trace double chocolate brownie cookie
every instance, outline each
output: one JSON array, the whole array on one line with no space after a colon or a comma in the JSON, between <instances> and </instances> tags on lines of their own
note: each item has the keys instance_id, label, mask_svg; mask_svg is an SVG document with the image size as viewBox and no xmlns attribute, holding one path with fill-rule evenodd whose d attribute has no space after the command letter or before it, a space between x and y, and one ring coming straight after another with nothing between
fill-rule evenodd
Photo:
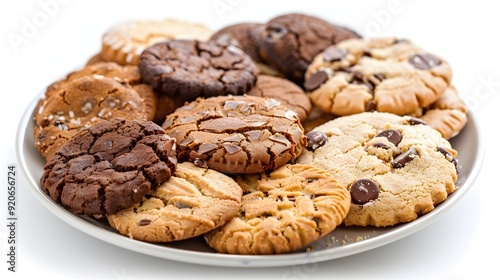
<instances>
[{"instance_id":1,"label":"double chocolate brownie cookie","mask_svg":"<svg viewBox=\"0 0 500 280\"><path fill-rule=\"evenodd\" d=\"M260 62L258 46L254 34L257 30L257 29L263 25L259 23L240 23L226 26L216 32L212 36L210 40L219 41L225 44L231 44L239 48L247 54L256 62Z\"/></svg>"},{"instance_id":2,"label":"double chocolate brownie cookie","mask_svg":"<svg viewBox=\"0 0 500 280\"><path fill-rule=\"evenodd\" d=\"M246 94L252 96L256 96L272 98L282 103L296 113L301 121L305 120L308 116L312 108L310 100L306 93L298 86L294 83L286 79L267 75L258 75L256 85Z\"/></svg>"},{"instance_id":3,"label":"double chocolate brownie cookie","mask_svg":"<svg viewBox=\"0 0 500 280\"><path fill-rule=\"evenodd\" d=\"M35 123L34 134L35 146L43 156L47 160L77 132L103 120L114 118L139 119L146 120L146 106L138 92L126 84L121 83L112 78L96 75L71 79L60 86L58 90L50 93L48 97L40 100L34 116Z\"/></svg>"},{"instance_id":4,"label":"double chocolate brownie cookie","mask_svg":"<svg viewBox=\"0 0 500 280\"><path fill-rule=\"evenodd\" d=\"M179 102L190 102L199 97L210 97L224 95L242 95L252 88L256 80L256 68L251 58L240 50L232 45L214 41L203 42L192 40L173 40L159 43L146 49L141 55L139 67L144 82L152 86L159 95L166 95Z\"/></svg>"},{"instance_id":5,"label":"double chocolate brownie cookie","mask_svg":"<svg viewBox=\"0 0 500 280\"><path fill-rule=\"evenodd\" d=\"M430 126L439 131L445 139L449 139L457 135L464 127L468 120L468 109L464 101L460 97L455 87L451 85L442 93L439 99L428 107L420 118Z\"/></svg>"},{"instance_id":6,"label":"double chocolate brownie cookie","mask_svg":"<svg viewBox=\"0 0 500 280\"><path fill-rule=\"evenodd\" d=\"M59 203L75 214L81 214L93 217L101 217L132 206L168 179L175 172L176 162L175 140L166 135L161 127L149 121L116 119L101 122L81 131L69 140L45 165L43 175L40 180L41 187L55 202Z\"/></svg>"},{"instance_id":7,"label":"double chocolate brownie cookie","mask_svg":"<svg viewBox=\"0 0 500 280\"><path fill-rule=\"evenodd\" d=\"M178 109L167 117L162 126L166 131L166 133L177 140L178 158L180 162L190 161L201 167L207 167L225 173L257 173L275 169L298 157L302 151L305 141L302 127L296 113L273 99L245 95L243 96L222 96L196 100Z\"/></svg>"},{"instance_id":8,"label":"double chocolate brownie cookie","mask_svg":"<svg viewBox=\"0 0 500 280\"><path fill-rule=\"evenodd\" d=\"M200 168L189 162L185 162L177 165L175 173L172 177L147 196L133 206L113 214L108 215L108 220L111 226L115 228L122 234L134 239L150 242L168 242L181 240L199 236L221 226L234 217L238 215L241 205L242 189L233 179L219 172L210 169Z\"/></svg>"},{"instance_id":9,"label":"double chocolate brownie cookie","mask_svg":"<svg viewBox=\"0 0 500 280\"><path fill-rule=\"evenodd\" d=\"M203 25L196 23L172 19L167 19L163 20L138 20L118 23L107 30L102 37L102 48L100 54L103 60L116 62L123 65L138 65L140 55L144 49L153 45L156 43L168 40L185 39L191 39L203 41L210 39L212 31Z\"/></svg>"},{"instance_id":10,"label":"double chocolate brownie cookie","mask_svg":"<svg viewBox=\"0 0 500 280\"><path fill-rule=\"evenodd\" d=\"M259 48L259 54L261 59L271 67L284 75L284 77L302 86L304 81L304 74L316 55L329 46L347 39L360 37L357 33L344 27L336 25L319 18L310 15L302 14L285 14L272 19L262 26L256 34L256 38Z\"/></svg>"},{"instance_id":11,"label":"double chocolate brownie cookie","mask_svg":"<svg viewBox=\"0 0 500 280\"><path fill-rule=\"evenodd\" d=\"M312 102L323 111L342 116L369 111L376 111L393 113L399 115L410 114L435 102L449 85L452 77L452 70L449 64L442 58L428 52L408 40L400 40L390 37L385 38L352 39L341 42L327 48L316 57L309 67L306 73L304 87L310 94Z\"/></svg>"},{"instance_id":12,"label":"double chocolate brownie cookie","mask_svg":"<svg viewBox=\"0 0 500 280\"><path fill-rule=\"evenodd\" d=\"M260 54L259 45L257 41L257 35L260 31L259 29L264 25L260 23L251 23L247 22L245 23L239 23L223 27L212 35L211 40L219 41L227 44L231 44L239 48L251 57L261 74L277 76L282 76L282 74L275 69L274 69L260 58Z\"/></svg>"},{"instance_id":13,"label":"double chocolate brownie cookie","mask_svg":"<svg viewBox=\"0 0 500 280\"><path fill-rule=\"evenodd\" d=\"M307 148L297 160L297 163L308 164L327 170L343 186L350 191L352 199L351 207L344 221L346 226L390 226L415 220L419 216L433 211L435 206L447 199L448 195L455 191L459 167L456 160L457 153L448 141L443 138L439 132L415 118L407 116L402 117L391 113L367 112L337 118L322 125L307 134L308 140Z\"/></svg>"},{"instance_id":14,"label":"double chocolate brownie cookie","mask_svg":"<svg viewBox=\"0 0 500 280\"><path fill-rule=\"evenodd\" d=\"M342 223L348 212L351 199L348 190L339 184L329 173L324 170L307 165L296 165L288 164L268 174L264 173L237 177L236 180L243 190L241 213L221 227L210 232L205 235L209 246L222 253L255 255L260 254L272 254L287 253L301 248L329 233Z\"/></svg>"}]
</instances>

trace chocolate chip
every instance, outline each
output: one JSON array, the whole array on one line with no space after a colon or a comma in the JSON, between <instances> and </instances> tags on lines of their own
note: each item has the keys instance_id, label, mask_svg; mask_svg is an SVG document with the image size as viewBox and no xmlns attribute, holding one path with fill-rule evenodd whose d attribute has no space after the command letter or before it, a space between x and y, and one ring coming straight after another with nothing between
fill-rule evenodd
<instances>
[{"instance_id":1,"label":"chocolate chip","mask_svg":"<svg viewBox=\"0 0 500 280\"><path fill-rule=\"evenodd\" d=\"M145 226L150 224L151 222L151 220L147 219L143 219L139 221L138 224L140 226Z\"/></svg>"},{"instance_id":2,"label":"chocolate chip","mask_svg":"<svg viewBox=\"0 0 500 280\"><path fill-rule=\"evenodd\" d=\"M409 150L399 155L394 159L393 163L393 167L397 169L402 168L408 163L414 159L418 154L415 148L412 146Z\"/></svg>"},{"instance_id":3,"label":"chocolate chip","mask_svg":"<svg viewBox=\"0 0 500 280\"><path fill-rule=\"evenodd\" d=\"M323 53L323 60L326 62L331 62L338 61L342 59L347 55L347 51L343 49L330 46L332 47L328 47Z\"/></svg>"},{"instance_id":4,"label":"chocolate chip","mask_svg":"<svg viewBox=\"0 0 500 280\"><path fill-rule=\"evenodd\" d=\"M444 155L447 160L454 164L457 173L458 175L458 162L456 158L446 149L442 147L437 147L437 151Z\"/></svg>"},{"instance_id":5,"label":"chocolate chip","mask_svg":"<svg viewBox=\"0 0 500 280\"><path fill-rule=\"evenodd\" d=\"M412 64L415 68L424 70L433 68L434 67L441 64L441 61L436 57L432 55L428 54L416 54L409 58L409 63Z\"/></svg>"},{"instance_id":6,"label":"chocolate chip","mask_svg":"<svg viewBox=\"0 0 500 280\"><path fill-rule=\"evenodd\" d=\"M280 39L283 36L288 33L288 29L283 26L273 23L275 24L267 25L264 31L264 37L268 40L272 41Z\"/></svg>"},{"instance_id":7,"label":"chocolate chip","mask_svg":"<svg viewBox=\"0 0 500 280\"><path fill-rule=\"evenodd\" d=\"M362 72L356 71L352 71L351 73L351 77L350 82L354 84L358 84L365 85L372 93L374 90L374 84L365 77Z\"/></svg>"},{"instance_id":8,"label":"chocolate chip","mask_svg":"<svg viewBox=\"0 0 500 280\"><path fill-rule=\"evenodd\" d=\"M362 54L362 56L364 56L371 57L372 55L370 51L368 50L364 50Z\"/></svg>"},{"instance_id":9,"label":"chocolate chip","mask_svg":"<svg viewBox=\"0 0 500 280\"><path fill-rule=\"evenodd\" d=\"M192 208L192 206L186 203L181 201L178 201L174 203L174 206L180 209L187 208Z\"/></svg>"},{"instance_id":10,"label":"chocolate chip","mask_svg":"<svg viewBox=\"0 0 500 280\"><path fill-rule=\"evenodd\" d=\"M378 73L374 74L374 77L380 81L382 81L386 79L385 75L381 73Z\"/></svg>"},{"instance_id":11,"label":"chocolate chip","mask_svg":"<svg viewBox=\"0 0 500 280\"><path fill-rule=\"evenodd\" d=\"M412 119L411 117L408 121L408 123L411 125L427 125L427 123L422 120L421 119L412 117Z\"/></svg>"},{"instance_id":12,"label":"chocolate chip","mask_svg":"<svg viewBox=\"0 0 500 280\"><path fill-rule=\"evenodd\" d=\"M361 205L373 200L377 199L380 191L380 189L377 183L369 179L359 179L353 183L350 187L350 192L352 201L357 204Z\"/></svg>"},{"instance_id":13,"label":"chocolate chip","mask_svg":"<svg viewBox=\"0 0 500 280\"><path fill-rule=\"evenodd\" d=\"M376 137L384 137L388 139L388 141L392 143L396 146L400 143L402 139L402 135L396 130L388 129L390 130L385 130L379 133Z\"/></svg>"},{"instance_id":14,"label":"chocolate chip","mask_svg":"<svg viewBox=\"0 0 500 280\"><path fill-rule=\"evenodd\" d=\"M376 105L375 101L371 100L367 102L365 107L365 111L368 112L372 112L376 110Z\"/></svg>"},{"instance_id":15,"label":"chocolate chip","mask_svg":"<svg viewBox=\"0 0 500 280\"><path fill-rule=\"evenodd\" d=\"M351 76L351 82L356 81L362 82L364 81L363 76L363 74L361 72L357 71L352 71Z\"/></svg>"},{"instance_id":16,"label":"chocolate chip","mask_svg":"<svg viewBox=\"0 0 500 280\"><path fill-rule=\"evenodd\" d=\"M328 75L325 71L321 71L321 70L314 73L305 81L304 85L304 89L307 91L313 91L318 88L329 79Z\"/></svg>"},{"instance_id":17,"label":"chocolate chip","mask_svg":"<svg viewBox=\"0 0 500 280\"><path fill-rule=\"evenodd\" d=\"M387 150L390 149L390 146L384 143L376 142L378 143L374 143L373 146L373 147L385 149Z\"/></svg>"},{"instance_id":18,"label":"chocolate chip","mask_svg":"<svg viewBox=\"0 0 500 280\"><path fill-rule=\"evenodd\" d=\"M307 148L310 150L315 150L320 147L324 145L328 140L327 136L322 132L320 131L312 131L306 134L307 140Z\"/></svg>"}]
</instances>

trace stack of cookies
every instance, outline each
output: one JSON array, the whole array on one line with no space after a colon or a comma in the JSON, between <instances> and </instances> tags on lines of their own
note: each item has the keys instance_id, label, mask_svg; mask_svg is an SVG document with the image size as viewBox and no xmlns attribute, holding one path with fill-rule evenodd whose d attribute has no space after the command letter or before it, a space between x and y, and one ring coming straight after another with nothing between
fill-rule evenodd
<instances>
[{"instance_id":1,"label":"stack of cookies","mask_svg":"<svg viewBox=\"0 0 500 280\"><path fill-rule=\"evenodd\" d=\"M176 20L123 22L111 27L102 37L102 50L88 61L87 65L48 86L34 113L36 147L46 160L40 186L52 199L76 215L85 215L110 226L127 237L148 242L169 242L204 236L207 244L217 252L232 254L278 254L296 251L332 232L339 226L362 227L366 226L385 227L410 222L431 211L455 191L459 169L457 153L448 140L458 134L467 122L467 108L452 83L452 69L447 61L407 40L392 38L363 38L352 29L306 14L284 14L263 23L243 22L212 31L200 24Z\"/></svg>"}]
</instances>

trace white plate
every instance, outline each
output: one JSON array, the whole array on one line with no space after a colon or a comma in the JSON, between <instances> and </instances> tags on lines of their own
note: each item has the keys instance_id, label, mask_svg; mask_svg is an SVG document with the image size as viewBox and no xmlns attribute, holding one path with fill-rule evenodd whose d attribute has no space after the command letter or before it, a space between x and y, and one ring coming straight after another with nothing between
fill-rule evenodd
<instances>
[{"instance_id":1,"label":"white plate","mask_svg":"<svg viewBox=\"0 0 500 280\"><path fill-rule=\"evenodd\" d=\"M323 238L311 244L308 248L293 253L277 255L257 256L219 254L207 246L202 237L179 242L155 244L134 240L119 234L112 228L89 218L77 216L64 209L43 192L39 186L39 180L42 175L45 161L35 148L33 138L33 112L38 101L38 97L28 107L19 125L16 144L17 155L24 173L28 180L30 189L36 197L48 210L68 224L94 237L114 245L151 256L189 263L218 266L233 267L273 267L291 265L305 264L335 259L359 253L376 248L403 238L427 226L439 218L462 198L472 186L479 172L483 154L483 148L475 118L472 113L468 123L461 133L451 140L453 147L458 150L459 174L457 185L458 189L439 205L432 212L422 216L413 222L392 227L382 228L339 227Z\"/></svg>"}]
</instances>

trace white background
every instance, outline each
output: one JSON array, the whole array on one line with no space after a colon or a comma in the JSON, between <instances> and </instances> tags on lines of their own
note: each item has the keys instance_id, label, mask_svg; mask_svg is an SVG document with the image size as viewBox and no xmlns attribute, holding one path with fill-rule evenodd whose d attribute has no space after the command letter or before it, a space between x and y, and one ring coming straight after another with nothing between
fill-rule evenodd
<instances>
[{"instance_id":1,"label":"white background","mask_svg":"<svg viewBox=\"0 0 500 280\"><path fill-rule=\"evenodd\" d=\"M2 181L0 191L0 273L0 279L57 279L270 279L477 279L480 274L498 278L498 251L500 247L497 228L500 191L497 178L499 150L496 136L500 87L500 46L498 38L500 17L493 1L407 1L403 0L357 1L206 0L202 1L112 1L40 0L36 1L1 1L0 12L1 109L2 118L0 170ZM454 71L453 81L477 118L486 150L481 172L473 187L457 205L429 226L405 238L373 250L344 258L325 262L300 270L288 267L247 269L200 266L165 260L140 254L108 244L67 225L44 208L28 189L26 181L21 175L18 180L18 264L16 273L7 273L6 180L7 163L19 163L15 153L15 134L23 112L32 100L50 83L83 65L90 56L99 51L101 34L111 25L122 20L153 18L174 18L203 23L214 30L228 24L247 21L264 22L274 16L290 12L301 12L319 16L336 23L347 25L364 35L375 36L392 35L410 39L421 46L447 59ZM37 24L36 30L23 34L29 22ZM47 12L40 3L56 3Z\"/></svg>"}]
</instances>

